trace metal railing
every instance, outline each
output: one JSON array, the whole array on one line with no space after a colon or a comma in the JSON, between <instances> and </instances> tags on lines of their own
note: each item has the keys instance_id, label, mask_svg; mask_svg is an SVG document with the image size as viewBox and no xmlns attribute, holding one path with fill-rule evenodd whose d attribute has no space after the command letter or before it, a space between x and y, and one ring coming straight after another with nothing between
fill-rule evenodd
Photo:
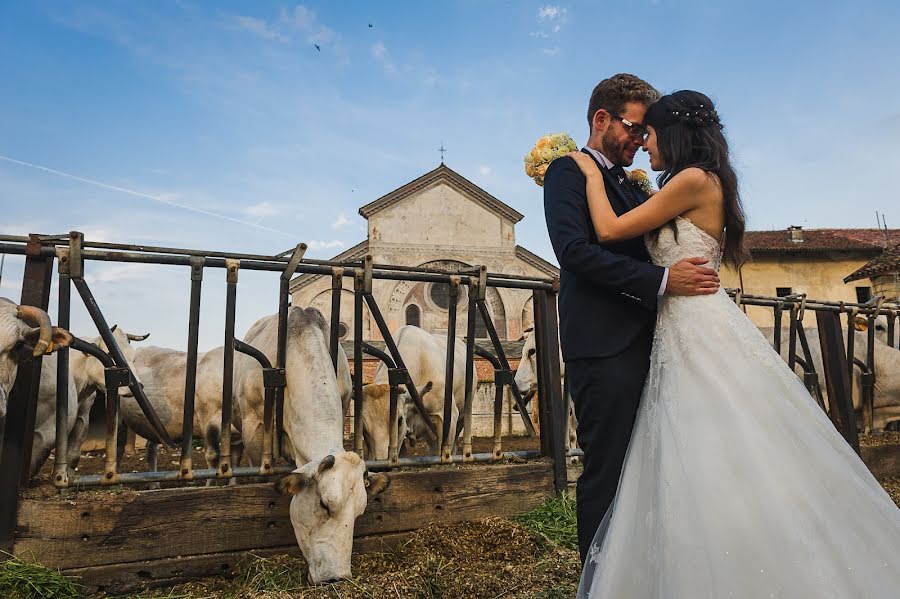
<instances>
[{"instance_id":1,"label":"metal railing","mask_svg":"<svg viewBox=\"0 0 900 599\"><path fill-rule=\"evenodd\" d=\"M119 372L108 391L115 394L119 385L129 385L156 437L149 441L174 445L128 365L84 277L85 263L96 261L188 266L191 284L180 462L178 470L163 472L119 473L108 455L104 474L78 474L69 479L63 452L57 450L53 481L58 488L171 481L207 480L279 474L290 470L290 466L276 466L284 438L283 426L289 283L296 274L331 276L330 355L333 366L338 367L338 334L344 278L353 279L353 400L354 406L353 449L365 458L362 390L363 352L374 353L363 342L363 305L367 307L387 350L378 355L391 372L391 438L389 459L367 462L371 469L456 463L495 461L504 457L548 457L554 461L554 481L560 490L565 488L564 410L560 385L556 299L559 280L491 273L482 265L450 273L433 269L375 264L371 256L345 262L304 259L305 243L273 256L177 248L92 242L75 231L65 236L0 236L0 254L26 255L22 302L47 309L53 260L59 260L59 326L70 326L71 287L73 283L108 349L104 365ZM533 294L539 393L550 400L540 402L541 451L504 453L496 426L492 453L478 454L472 452L472 416L476 318L482 319L493 348L492 361L501 367L497 386L511 389L527 432L535 434L521 396L512 380L509 365L486 302L487 287L530 290ZM407 369L373 293L374 279L449 284L449 295L445 389L440 429L435 425L415 385ZM225 334L219 469L194 469L191 460L198 354L198 335L201 292L206 269L226 269ZM238 467L230 462L234 360L234 351L244 352L259 361L265 380L265 453L260 467ZM239 274L242 270L279 272L277 360L273 367L258 350L235 338L235 319ZM1 460L8 479L15 470L13 491L25 483L34 423L33 409L38 389L34 384L19 386L11 399L7 426L26 433L6 435ZM396 423L396 392L404 384L432 439L441 439L437 456L400 457ZM450 431L458 301L461 286L467 288L466 395L458 430ZM117 397L108 397L106 451L116 445ZM62 425L67 417L67 384L57 384L57 418ZM68 379L68 358L64 349L58 363L59 382ZM15 493L0 490L0 507L16 503ZM57 426L57 447L65 447L66 426ZM39 359L19 371L30 378L41 364ZM495 412L503 407L495 401ZM461 444L454 443L461 433Z\"/></svg>"}]
</instances>

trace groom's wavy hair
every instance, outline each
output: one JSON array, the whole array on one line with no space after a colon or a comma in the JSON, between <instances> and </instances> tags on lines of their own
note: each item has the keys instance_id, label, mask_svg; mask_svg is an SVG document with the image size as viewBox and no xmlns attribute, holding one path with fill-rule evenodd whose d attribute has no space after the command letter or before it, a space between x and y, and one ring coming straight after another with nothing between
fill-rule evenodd
<instances>
[{"instance_id":1,"label":"groom's wavy hair","mask_svg":"<svg viewBox=\"0 0 900 599\"><path fill-rule=\"evenodd\" d=\"M592 133L593 117L598 110L603 109L610 113L621 114L624 110L625 104L629 102L638 102L648 106L660 99L660 93L648 83L635 75L626 73L620 73L603 80L595 86L590 98L587 115L589 129Z\"/></svg>"},{"instance_id":2,"label":"groom's wavy hair","mask_svg":"<svg viewBox=\"0 0 900 599\"><path fill-rule=\"evenodd\" d=\"M676 175L688 167L696 167L717 176L724 198L725 233L723 260L736 268L746 261L748 256L743 244L745 232L745 218L738 187L737 176L730 161L728 144L722 130L723 126L712 102L706 95L695 91L681 90L662 97L648 108L644 121L645 125L653 127L656 132L658 150L665 169L658 177L657 182L660 189Z\"/></svg>"}]
</instances>

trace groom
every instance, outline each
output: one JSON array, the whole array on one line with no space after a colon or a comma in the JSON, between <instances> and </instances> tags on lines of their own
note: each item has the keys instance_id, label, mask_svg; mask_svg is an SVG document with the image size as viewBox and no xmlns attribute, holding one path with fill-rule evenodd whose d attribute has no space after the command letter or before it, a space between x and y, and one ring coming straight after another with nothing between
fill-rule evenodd
<instances>
[{"instance_id":1,"label":"groom","mask_svg":"<svg viewBox=\"0 0 900 599\"><path fill-rule=\"evenodd\" d=\"M574 160L565 157L551 162L544 179L544 206L548 232L561 269L559 306L561 346L578 422L577 440L584 452L583 471L577 483L577 508L579 547L583 563L596 531L615 495L649 365L658 295L694 295L714 293L720 284L715 271L701 266L708 260L693 257L667 268L651 264L642 237L606 245L599 245L590 218L586 198L585 179ZM652 86L632 74L618 74L599 83L590 97L587 116L591 134L583 151L593 157L600 167L612 208L620 215L640 205L649 196L628 180L622 167L630 166L647 133L642 124L647 107L661 96Z\"/></svg>"}]
</instances>

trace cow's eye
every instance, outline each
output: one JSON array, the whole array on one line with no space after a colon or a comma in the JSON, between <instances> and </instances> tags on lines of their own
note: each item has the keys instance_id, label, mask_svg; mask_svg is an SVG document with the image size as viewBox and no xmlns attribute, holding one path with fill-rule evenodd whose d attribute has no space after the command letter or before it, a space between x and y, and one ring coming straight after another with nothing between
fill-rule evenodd
<instances>
[{"instance_id":1,"label":"cow's eye","mask_svg":"<svg viewBox=\"0 0 900 599\"><path fill-rule=\"evenodd\" d=\"M536 349L530 349L528 352L528 357L530 358L535 355L536 351Z\"/></svg>"}]
</instances>

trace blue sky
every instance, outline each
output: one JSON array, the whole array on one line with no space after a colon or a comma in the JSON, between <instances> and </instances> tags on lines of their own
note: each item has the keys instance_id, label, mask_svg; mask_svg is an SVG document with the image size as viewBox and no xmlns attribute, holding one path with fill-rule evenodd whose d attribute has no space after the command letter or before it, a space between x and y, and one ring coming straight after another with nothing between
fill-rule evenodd
<instances>
[{"instance_id":1,"label":"blue sky","mask_svg":"<svg viewBox=\"0 0 900 599\"><path fill-rule=\"evenodd\" d=\"M584 142L586 100L598 80L622 70L639 74L664 92L688 87L708 93L718 104L732 148L751 228L874 226L876 210L885 214L889 225L900 226L891 178L900 168L900 6L895 2L706 2L655 0L643 2L216 2L3 2L0 8L0 196L3 233L84 231L92 239L273 253L307 241L311 257L329 257L365 238L365 223L357 208L437 166L441 142L447 149L447 164L527 216L517 227L517 242L553 260L542 217L541 190L522 174L522 156L540 135L561 130ZM102 307L127 329L151 330L160 345L184 346L189 276L184 269L91 264L89 274ZM240 334L259 316L276 311L275 278L244 273L239 296L238 330ZM201 347L221 345L224 274L211 270L206 277ZM0 293L17 299L22 261L8 258ZM76 312L73 331L91 332L85 314Z\"/></svg>"}]
</instances>

